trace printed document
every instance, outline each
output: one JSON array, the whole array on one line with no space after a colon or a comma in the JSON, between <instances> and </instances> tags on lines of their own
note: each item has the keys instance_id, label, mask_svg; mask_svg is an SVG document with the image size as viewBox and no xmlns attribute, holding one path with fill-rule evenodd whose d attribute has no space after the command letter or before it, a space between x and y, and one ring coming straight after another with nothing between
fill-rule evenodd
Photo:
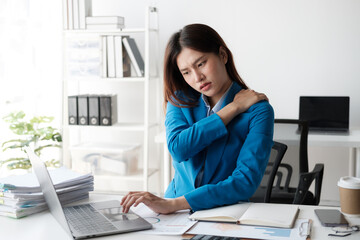
<instances>
[{"instance_id":1,"label":"printed document","mask_svg":"<svg viewBox=\"0 0 360 240\"><path fill-rule=\"evenodd\" d=\"M146 234L163 235L181 235L193 226L197 222L191 220L188 218L189 214L189 210L180 211L170 214L159 214L154 212L145 205L141 203L136 207L131 208L135 213L139 215L153 225L153 228L142 232Z\"/></svg>"}]
</instances>

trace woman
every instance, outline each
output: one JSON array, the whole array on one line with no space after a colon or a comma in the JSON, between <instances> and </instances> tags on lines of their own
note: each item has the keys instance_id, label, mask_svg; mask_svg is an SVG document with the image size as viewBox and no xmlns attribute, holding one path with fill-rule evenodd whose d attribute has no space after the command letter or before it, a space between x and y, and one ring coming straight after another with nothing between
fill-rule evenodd
<instances>
[{"instance_id":1,"label":"woman","mask_svg":"<svg viewBox=\"0 0 360 240\"><path fill-rule=\"evenodd\" d=\"M165 194L165 200L147 192L130 192L122 200L123 211L127 212L132 205L137 206L141 201L157 213L169 213L184 209L200 210L247 200L251 197L260 183L266 167L272 145L274 113L265 95L249 89L240 77L236 70L231 52L217 32L208 26L201 24L191 24L171 36L166 49L164 65L164 95L167 108L165 124L167 144L173 160L175 175Z\"/></svg>"}]
</instances>

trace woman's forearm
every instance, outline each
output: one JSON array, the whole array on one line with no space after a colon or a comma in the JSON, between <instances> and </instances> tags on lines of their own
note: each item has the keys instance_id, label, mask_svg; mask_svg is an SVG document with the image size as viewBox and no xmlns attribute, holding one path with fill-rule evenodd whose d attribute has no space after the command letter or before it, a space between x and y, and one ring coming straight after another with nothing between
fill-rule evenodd
<instances>
[{"instance_id":1,"label":"woman's forearm","mask_svg":"<svg viewBox=\"0 0 360 240\"><path fill-rule=\"evenodd\" d=\"M191 208L189 204L184 196L182 196L177 198L171 199L171 203L173 211L171 212L175 212L179 210L189 209Z\"/></svg>"},{"instance_id":2,"label":"woman's forearm","mask_svg":"<svg viewBox=\"0 0 360 240\"><path fill-rule=\"evenodd\" d=\"M239 114L239 113L235 105L236 104L230 103L223 108L217 112L217 114L221 119L223 121L224 125L227 125L233 118Z\"/></svg>"}]
</instances>

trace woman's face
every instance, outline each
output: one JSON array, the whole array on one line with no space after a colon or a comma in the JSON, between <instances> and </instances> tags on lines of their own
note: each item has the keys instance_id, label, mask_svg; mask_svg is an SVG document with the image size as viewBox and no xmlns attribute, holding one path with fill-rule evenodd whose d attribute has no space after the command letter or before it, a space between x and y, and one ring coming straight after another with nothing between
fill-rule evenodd
<instances>
[{"instance_id":1,"label":"woman's face","mask_svg":"<svg viewBox=\"0 0 360 240\"><path fill-rule=\"evenodd\" d=\"M201 52L188 48L184 48L180 53L177 58L177 64L180 71L182 75L185 80L192 88L208 97L211 105L214 106L226 91L231 84L231 80L228 75L226 69L225 65L227 61L227 55L224 49L221 46L219 55L212 53L205 53Z\"/></svg>"}]
</instances>

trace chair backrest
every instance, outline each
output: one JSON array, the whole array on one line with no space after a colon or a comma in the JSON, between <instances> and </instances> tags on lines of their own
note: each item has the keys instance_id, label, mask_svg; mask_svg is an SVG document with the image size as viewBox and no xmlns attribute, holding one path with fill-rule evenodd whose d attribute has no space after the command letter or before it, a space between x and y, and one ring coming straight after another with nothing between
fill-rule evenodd
<instances>
[{"instance_id":1,"label":"chair backrest","mask_svg":"<svg viewBox=\"0 0 360 240\"><path fill-rule=\"evenodd\" d=\"M275 119L275 125L284 125L282 124L290 125L294 125L293 129L295 130L296 128L296 133L293 134L298 134L300 138L299 141L299 155L298 159L299 163L299 173L307 172L309 171L308 162L308 137L309 129L308 122L303 120L293 119Z\"/></svg>"},{"instance_id":2,"label":"chair backrest","mask_svg":"<svg viewBox=\"0 0 360 240\"><path fill-rule=\"evenodd\" d=\"M274 180L276 176L279 167L287 149L287 145L284 144L279 142L274 141L274 144L271 151L268 163L264 176L260 185L261 187L266 189L265 193L258 193L262 195L265 194L263 202L270 202L271 195L273 187Z\"/></svg>"},{"instance_id":3,"label":"chair backrest","mask_svg":"<svg viewBox=\"0 0 360 240\"><path fill-rule=\"evenodd\" d=\"M273 190L273 195L271 199L276 202L283 203L306 204L310 204L315 205L319 204L321 191L322 180L324 168L324 164L316 164L315 168L309 173L308 154L308 135L309 129L307 121L294 119L275 119L274 134L274 139L281 141L288 145L289 148L282 162L279 166L277 175L278 179ZM308 190L312 183L314 183L315 189L314 194Z\"/></svg>"},{"instance_id":4,"label":"chair backrest","mask_svg":"<svg viewBox=\"0 0 360 240\"><path fill-rule=\"evenodd\" d=\"M274 140L281 142L287 145L288 147L287 151L283 159L278 171L278 177L276 180L276 184L277 189L281 188L285 188L287 191L289 187L295 188L298 184L300 173L309 171L308 162L308 125L306 121L294 119L275 119L274 124Z\"/></svg>"}]
</instances>

